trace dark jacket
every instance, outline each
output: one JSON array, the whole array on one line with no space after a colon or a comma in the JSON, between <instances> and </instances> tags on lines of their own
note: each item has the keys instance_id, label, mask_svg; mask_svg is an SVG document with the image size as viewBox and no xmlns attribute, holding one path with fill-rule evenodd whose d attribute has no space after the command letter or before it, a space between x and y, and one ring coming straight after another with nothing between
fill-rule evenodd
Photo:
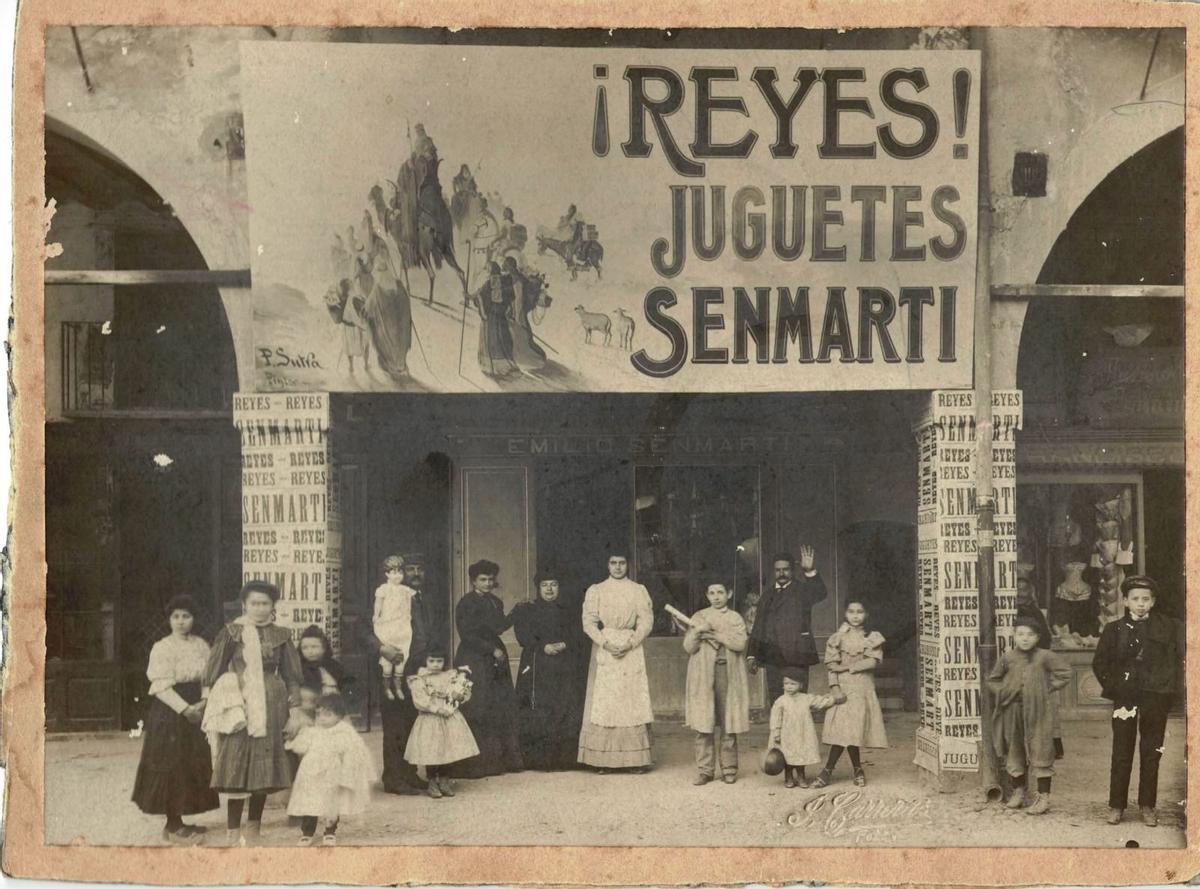
<instances>
[{"instance_id":1,"label":"dark jacket","mask_svg":"<svg viewBox=\"0 0 1200 889\"><path fill-rule=\"evenodd\" d=\"M1121 705L1136 703L1139 692L1149 692L1173 696L1182 693L1185 649L1183 623L1153 610L1142 623L1134 622L1127 611L1123 617L1106 625L1103 630L1093 659L1093 672L1101 684L1103 696Z\"/></svg>"},{"instance_id":2,"label":"dark jacket","mask_svg":"<svg viewBox=\"0 0 1200 889\"><path fill-rule=\"evenodd\" d=\"M746 654L765 664L781 667L790 666L809 666L820 661L811 630L811 612L813 605L827 597L827 588L819 574L811 577L801 576L784 588L772 587L764 593L759 602Z\"/></svg>"}]
</instances>

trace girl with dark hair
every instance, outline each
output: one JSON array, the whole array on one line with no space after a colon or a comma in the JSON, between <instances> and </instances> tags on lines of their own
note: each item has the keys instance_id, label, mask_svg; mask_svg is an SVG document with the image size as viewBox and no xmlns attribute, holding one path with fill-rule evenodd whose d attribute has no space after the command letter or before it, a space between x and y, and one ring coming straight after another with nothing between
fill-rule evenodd
<instances>
[{"instance_id":1,"label":"girl with dark hair","mask_svg":"<svg viewBox=\"0 0 1200 889\"><path fill-rule=\"evenodd\" d=\"M516 704L507 650L500 636L511 626L511 618L506 616L502 600L492 592L498 587L499 565L486 559L473 563L468 570L471 587L455 607L455 622L460 640L455 659L455 666L468 669L473 686L471 698L461 708L481 753L458 764L453 769L458 777L474 778L522 770L523 766L516 728Z\"/></svg>"},{"instance_id":2,"label":"girl with dark hair","mask_svg":"<svg viewBox=\"0 0 1200 889\"><path fill-rule=\"evenodd\" d=\"M171 633L156 642L150 653L147 671L152 699L147 713L142 750L135 780L132 799L144 813L166 816L163 837L169 843L186 844L199 842L205 828L183 823L182 817L219 808L219 797L209 786L211 775L210 749L200 726L204 708L200 682L210 653L206 641L192 633L196 609L190 596L176 596L165 606Z\"/></svg>"},{"instance_id":3,"label":"girl with dark hair","mask_svg":"<svg viewBox=\"0 0 1200 889\"><path fill-rule=\"evenodd\" d=\"M557 574L542 571L535 579L535 599L514 607L511 615L517 639L522 648L516 687L519 733L524 763L529 769L562 770L575 768L581 717L577 689L580 674L578 653L584 644L578 607L573 608L562 599Z\"/></svg>"},{"instance_id":4,"label":"girl with dark hair","mask_svg":"<svg viewBox=\"0 0 1200 889\"><path fill-rule=\"evenodd\" d=\"M427 793L431 798L454 797L454 792L447 776L443 774L443 766L479 755L480 750L459 708L471 697L471 683L465 670L449 668L444 648L435 644L430 647L426 655L425 665L408 678L408 687L413 703L419 714L407 742L404 756L410 763L426 767Z\"/></svg>"},{"instance_id":5,"label":"girl with dark hair","mask_svg":"<svg viewBox=\"0 0 1200 889\"><path fill-rule=\"evenodd\" d=\"M867 610L861 601L851 600L846 607L844 624L827 640L825 662L829 675L829 687L835 703L826 713L821 740L831 746L825 767L811 785L816 788L828 786L832 772L843 750L848 750L853 769L855 786L865 786L866 780L860 758L860 747L886 748L888 743L881 707L875 690L873 672L882 660L884 639L880 633L870 630L867 624Z\"/></svg>"},{"instance_id":6,"label":"girl with dark hair","mask_svg":"<svg viewBox=\"0 0 1200 889\"><path fill-rule=\"evenodd\" d=\"M229 795L227 818L228 838L231 845L244 845L258 841L266 795L291 786L290 771L284 748L284 730L290 706L298 706L303 675L299 656L288 630L274 625L274 608L280 592L272 583L251 580L242 587L241 598L244 614L218 632L204 674L204 687L211 688L227 672L236 678L244 709L244 719L218 735L211 787ZM249 801L247 838L240 832L246 797Z\"/></svg>"}]
</instances>

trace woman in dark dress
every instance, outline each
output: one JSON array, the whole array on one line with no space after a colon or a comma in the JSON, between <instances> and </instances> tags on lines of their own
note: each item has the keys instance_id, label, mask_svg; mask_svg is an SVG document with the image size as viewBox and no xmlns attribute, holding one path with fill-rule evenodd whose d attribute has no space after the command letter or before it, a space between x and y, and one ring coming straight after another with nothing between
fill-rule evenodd
<instances>
[{"instance_id":1,"label":"woman in dark dress","mask_svg":"<svg viewBox=\"0 0 1200 889\"><path fill-rule=\"evenodd\" d=\"M511 624L502 602L492 591L496 586L499 565L488 560L481 560L469 566L469 577L472 589L462 597L455 609L455 621L460 641L455 660L456 667L468 667L473 685L471 698L460 707L480 750L479 755L455 764L453 771L457 777L476 778L523 769L516 727L516 705L507 652L500 636Z\"/></svg>"},{"instance_id":2,"label":"woman in dark dress","mask_svg":"<svg viewBox=\"0 0 1200 889\"><path fill-rule=\"evenodd\" d=\"M227 821L230 845L241 845L256 842L261 830L261 818L267 795L291 786L290 770L284 747L284 730L291 706L299 706L299 688L303 680L301 662L288 630L274 625L274 606L279 597L278 588L264 580L246 582L241 593L244 616L225 626L217 635L204 673L204 686L211 690L226 673L235 677L244 706L231 723L215 730L219 732L211 787L229 795ZM249 798L248 822L245 839L240 831L245 798ZM212 698L221 696L214 689L209 696L209 710L217 709Z\"/></svg>"},{"instance_id":3,"label":"woman in dark dress","mask_svg":"<svg viewBox=\"0 0 1200 889\"><path fill-rule=\"evenodd\" d=\"M210 652L207 642L193 633L195 606L190 596L175 596L166 607L171 633L154 644L150 654L147 675L151 700L145 722L143 746L135 780L132 799L144 813L166 816L163 839L171 843L189 844L199 840L205 828L183 823L182 817L219 808L218 794L210 788L211 756L209 745L200 727L204 708L200 683Z\"/></svg>"},{"instance_id":4,"label":"woman in dark dress","mask_svg":"<svg viewBox=\"0 0 1200 889\"><path fill-rule=\"evenodd\" d=\"M560 596L558 579L553 572L543 572L534 580L538 595L533 602L519 604L512 612L513 624L522 653L516 686L519 734L525 767L542 770L561 770L575 768L582 711L578 703L579 672L578 652L582 646L581 618L578 608L573 609Z\"/></svg>"}]
</instances>

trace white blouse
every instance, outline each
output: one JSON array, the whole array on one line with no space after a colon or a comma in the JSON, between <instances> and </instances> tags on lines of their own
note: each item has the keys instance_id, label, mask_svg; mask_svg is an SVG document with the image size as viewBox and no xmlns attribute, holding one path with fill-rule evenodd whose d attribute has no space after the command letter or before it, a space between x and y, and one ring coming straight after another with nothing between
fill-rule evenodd
<instances>
[{"instance_id":1,"label":"white blouse","mask_svg":"<svg viewBox=\"0 0 1200 889\"><path fill-rule=\"evenodd\" d=\"M193 635L183 638L171 634L155 643L151 651L146 675L150 682L149 693L157 697L177 712L181 712L189 705L172 689L176 684L201 681L210 652L209 645L199 636Z\"/></svg>"}]
</instances>

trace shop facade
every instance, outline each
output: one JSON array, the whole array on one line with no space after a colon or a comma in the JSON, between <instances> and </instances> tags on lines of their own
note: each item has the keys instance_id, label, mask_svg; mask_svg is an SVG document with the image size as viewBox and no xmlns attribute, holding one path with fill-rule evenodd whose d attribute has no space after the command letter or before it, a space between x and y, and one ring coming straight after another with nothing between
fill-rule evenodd
<instances>
[{"instance_id":1,"label":"shop facade","mask_svg":"<svg viewBox=\"0 0 1200 889\"><path fill-rule=\"evenodd\" d=\"M212 425L210 442L173 452L175 480L191 471L175 453L221 465L212 495L196 500L211 518L201 545L214 622L224 612L240 577L281 578L297 629L316 621L331 631L351 671L367 676L371 661L362 652L383 558L397 551L424 554L427 592L446 642L454 644L453 606L467 589L466 567L480 557L499 562L505 605L528 599L536 571L552 565L574 596L602 577L609 547L627 549L635 578L650 589L659 616L647 647L656 717L681 715L686 661L663 604L698 611L706 582L728 582L744 615L770 583L774 555L812 545L830 596L813 611L818 648L837 627L848 597L865 597L891 647L879 684L885 708L921 711L913 758L933 774L972 771L979 724L974 473L976 410L971 384L942 388L881 385L877 391L607 393L261 392L250 290L226 279L207 294L228 325L227 356L236 382L211 403L156 418L156 431ZM1163 606L1183 617L1182 208L1154 196L1177 189L1182 176L1182 45L1171 32L994 31L971 36L913 32L824 36L809 48L938 50L938 40L984 53L986 187L979 285L992 293L979 344L991 355L998 632L1003 646L1019 586L1031 586L1077 676L1063 698L1070 718L1105 714L1090 674L1090 625L1114 614L1113 578L1144 570L1164 583ZM174 87L193 121L163 120L149 95L98 108L71 79L70 37L49 40L48 115L68 138L120 159L160 191L209 268L244 270L252 263L243 205L248 185L238 103L216 100L191 77L237 77L238 42L269 39L247 28L221 34L175 31L147 52L172 59L190 44L200 67ZM86 658L65 650L46 687L52 728L124 728L136 723L139 647L98 639ZM64 410L48 424L48 436L77 437L102 422L139 441L149 440L130 412L111 406L104 411ZM124 639L131 615L149 613L125 592L132 569L123 569L96 600L114 614L108 640ZM126 676L110 708L93 706L95 687L83 682L101 663ZM113 311L88 283L81 319L100 325ZM47 330L71 320L57 287L47 289ZM185 190L163 172L184 157L198 176ZM92 607L75 575L62 581L60 599ZM163 125L167 138L151 153L133 135ZM119 65L117 46L100 37L96 65ZM277 39L345 41L347 34L300 32ZM362 724L372 725L373 689L357 700ZM118 512L136 507L102 491L100 498ZM1084 97L1070 87L1083 79L1094 86ZM169 536L189 537L181 524L168 524ZM765 706L757 678L752 707ZM134 258L113 270L148 267ZM188 559L180 546L162 560Z\"/></svg>"}]
</instances>

